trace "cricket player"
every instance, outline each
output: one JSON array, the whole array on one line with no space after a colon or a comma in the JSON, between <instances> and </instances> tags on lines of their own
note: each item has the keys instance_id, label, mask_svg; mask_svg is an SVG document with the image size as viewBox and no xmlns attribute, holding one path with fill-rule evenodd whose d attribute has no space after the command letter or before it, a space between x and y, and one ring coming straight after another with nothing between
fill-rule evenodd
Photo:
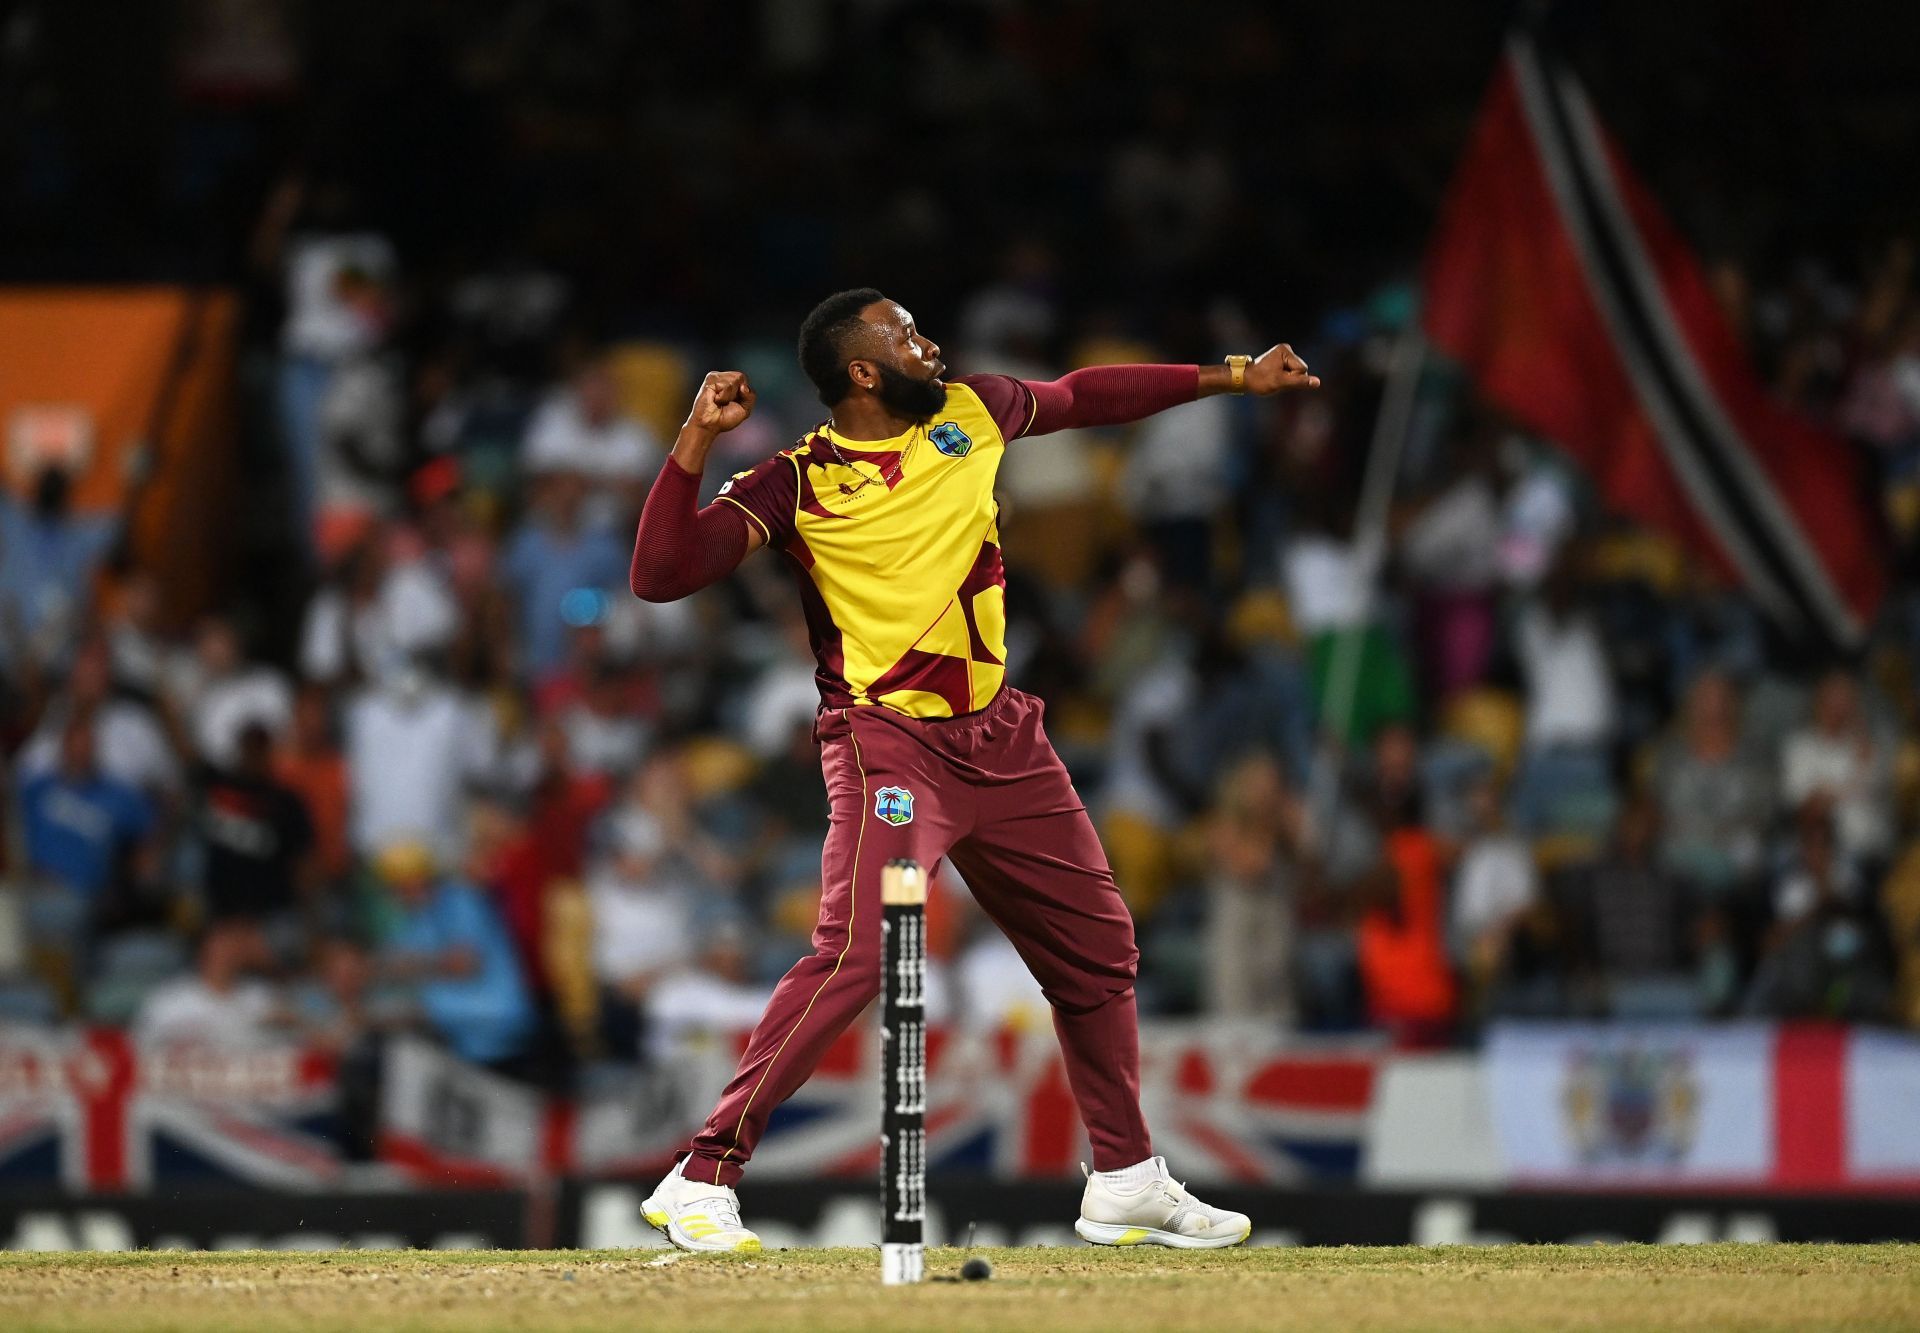
<instances>
[{"instance_id":1,"label":"cricket player","mask_svg":"<svg viewBox=\"0 0 1920 1333\"><path fill-rule=\"evenodd\" d=\"M804 320L798 358L831 415L797 444L725 483L713 504L695 511L701 475L714 438L747 420L756 398L744 373L709 373L643 507L631 569L631 591L650 602L677 599L718 581L762 545L781 554L794 575L810 632L822 700L815 727L831 808L813 949L779 983L717 1108L642 1209L678 1248L697 1251L757 1251L760 1240L741 1223L735 1188L776 1106L803 1085L826 1049L880 992L880 876L889 859L949 860L1043 986L1094 1161L1075 1231L1091 1243L1216 1248L1245 1241L1250 1219L1193 1199L1154 1154L1139 1104L1134 929L1087 811L1042 728L1043 703L1006 682L1004 582L993 485L1004 450L1025 437L1132 422L1203 395L1276 393L1319 386L1287 344L1217 365L1128 365L1083 369L1046 384L987 374L947 380L939 349L901 305L868 288L831 295Z\"/></svg>"}]
</instances>

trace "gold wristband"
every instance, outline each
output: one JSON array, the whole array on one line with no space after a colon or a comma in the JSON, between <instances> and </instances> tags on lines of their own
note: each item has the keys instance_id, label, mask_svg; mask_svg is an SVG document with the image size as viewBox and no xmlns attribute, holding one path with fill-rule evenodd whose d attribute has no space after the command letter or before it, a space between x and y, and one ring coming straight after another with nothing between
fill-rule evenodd
<instances>
[{"instance_id":1,"label":"gold wristband","mask_svg":"<svg viewBox=\"0 0 1920 1333\"><path fill-rule=\"evenodd\" d=\"M1230 393L1238 395L1246 393L1246 370L1252 359L1246 355L1230 355L1224 358L1230 372Z\"/></svg>"}]
</instances>

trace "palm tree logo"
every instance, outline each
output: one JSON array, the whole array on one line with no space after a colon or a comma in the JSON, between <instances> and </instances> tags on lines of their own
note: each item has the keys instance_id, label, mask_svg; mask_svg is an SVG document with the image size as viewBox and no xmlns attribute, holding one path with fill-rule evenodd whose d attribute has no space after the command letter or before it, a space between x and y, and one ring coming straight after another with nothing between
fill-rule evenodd
<instances>
[{"instance_id":1,"label":"palm tree logo","mask_svg":"<svg viewBox=\"0 0 1920 1333\"><path fill-rule=\"evenodd\" d=\"M912 822L914 799L912 792L900 787L889 786L881 788L875 795L875 814L884 821L897 826Z\"/></svg>"}]
</instances>

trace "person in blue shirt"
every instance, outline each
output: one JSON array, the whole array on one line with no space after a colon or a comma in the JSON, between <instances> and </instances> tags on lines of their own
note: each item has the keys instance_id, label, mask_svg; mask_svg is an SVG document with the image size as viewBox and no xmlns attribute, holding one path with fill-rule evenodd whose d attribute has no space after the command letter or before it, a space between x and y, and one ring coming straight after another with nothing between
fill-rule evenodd
<instances>
[{"instance_id":1,"label":"person in blue shirt","mask_svg":"<svg viewBox=\"0 0 1920 1333\"><path fill-rule=\"evenodd\" d=\"M93 577L118 533L118 520L110 516L77 516L70 512L71 481L65 469L49 465L37 475L31 507L22 506L0 489L0 614L43 663L62 658L74 632L81 623L90 600Z\"/></svg>"},{"instance_id":2,"label":"person in blue shirt","mask_svg":"<svg viewBox=\"0 0 1920 1333\"><path fill-rule=\"evenodd\" d=\"M20 798L28 865L32 872L69 890L91 909L127 880L133 860L155 825L155 813L146 796L137 788L101 772L96 761L94 732L89 720L77 717L62 731L59 765L25 782Z\"/></svg>"},{"instance_id":3,"label":"person in blue shirt","mask_svg":"<svg viewBox=\"0 0 1920 1333\"><path fill-rule=\"evenodd\" d=\"M629 571L629 553L607 532L584 525L580 516L584 488L578 475L561 473L542 479L533 512L511 540L502 560L502 573L515 599L518 617L517 643L524 656L524 668L536 678L560 664L565 656L570 627L596 620L605 603L607 591L625 589Z\"/></svg>"},{"instance_id":4,"label":"person in blue shirt","mask_svg":"<svg viewBox=\"0 0 1920 1333\"><path fill-rule=\"evenodd\" d=\"M536 1028L536 1007L511 939L494 906L473 885L438 873L425 842L406 841L388 845L375 858L375 870L392 895L393 919L385 937L381 970L384 979L409 985L429 1029L456 1054L474 1062L496 1067L511 1065L527 1054Z\"/></svg>"}]
</instances>

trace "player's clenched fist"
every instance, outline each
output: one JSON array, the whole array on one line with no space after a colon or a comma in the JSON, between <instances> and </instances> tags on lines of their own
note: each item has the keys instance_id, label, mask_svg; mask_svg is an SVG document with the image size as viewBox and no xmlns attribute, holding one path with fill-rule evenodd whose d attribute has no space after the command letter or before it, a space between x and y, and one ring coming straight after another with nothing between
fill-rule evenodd
<instances>
[{"instance_id":1,"label":"player's clenched fist","mask_svg":"<svg viewBox=\"0 0 1920 1333\"><path fill-rule=\"evenodd\" d=\"M1246 370L1246 390L1252 394L1269 395L1292 389L1320 387L1321 379L1309 373L1307 364L1285 343L1273 347L1253 360Z\"/></svg>"},{"instance_id":2,"label":"player's clenched fist","mask_svg":"<svg viewBox=\"0 0 1920 1333\"><path fill-rule=\"evenodd\" d=\"M729 431L740 425L750 416L757 398L745 373L737 371L714 371L707 375L695 399L685 424L687 428L717 434Z\"/></svg>"}]
</instances>

